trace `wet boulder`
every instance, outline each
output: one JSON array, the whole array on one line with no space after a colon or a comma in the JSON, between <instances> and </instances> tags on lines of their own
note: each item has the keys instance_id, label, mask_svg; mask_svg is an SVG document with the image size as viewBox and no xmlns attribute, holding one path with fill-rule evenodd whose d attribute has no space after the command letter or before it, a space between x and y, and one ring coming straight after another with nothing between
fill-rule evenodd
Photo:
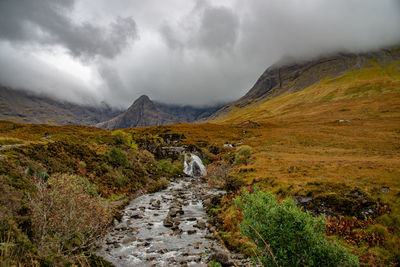
<instances>
[{"instance_id":1,"label":"wet boulder","mask_svg":"<svg viewBox=\"0 0 400 267\"><path fill-rule=\"evenodd\" d=\"M224 267L233 266L233 263L228 252L218 248L215 251L211 256L209 260L211 261L218 262Z\"/></svg>"},{"instance_id":2,"label":"wet boulder","mask_svg":"<svg viewBox=\"0 0 400 267\"><path fill-rule=\"evenodd\" d=\"M169 216L168 216L164 219L163 224L165 227L171 227L175 224L174 223L173 219Z\"/></svg>"}]
</instances>

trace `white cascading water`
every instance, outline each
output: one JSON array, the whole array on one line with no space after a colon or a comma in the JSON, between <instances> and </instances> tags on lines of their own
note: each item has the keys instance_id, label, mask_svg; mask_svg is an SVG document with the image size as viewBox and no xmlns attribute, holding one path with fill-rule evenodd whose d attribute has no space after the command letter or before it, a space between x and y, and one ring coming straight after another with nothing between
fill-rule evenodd
<instances>
[{"instance_id":1,"label":"white cascading water","mask_svg":"<svg viewBox=\"0 0 400 267\"><path fill-rule=\"evenodd\" d=\"M207 175L206 168L203 164L201 159L196 155L192 154L190 154L190 158L185 154L184 164L184 168L183 172L187 175L193 177L201 177Z\"/></svg>"}]
</instances>

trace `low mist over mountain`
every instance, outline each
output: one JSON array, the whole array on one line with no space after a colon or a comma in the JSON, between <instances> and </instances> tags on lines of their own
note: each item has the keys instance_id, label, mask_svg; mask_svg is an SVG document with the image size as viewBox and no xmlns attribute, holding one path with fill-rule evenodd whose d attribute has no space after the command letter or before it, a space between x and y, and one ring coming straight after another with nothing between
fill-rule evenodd
<instances>
[{"instance_id":1,"label":"low mist over mountain","mask_svg":"<svg viewBox=\"0 0 400 267\"><path fill-rule=\"evenodd\" d=\"M224 105L208 107L199 107L172 105L154 102L144 95L137 99L128 110L125 111L111 107L106 104L96 107L76 104L58 100L45 96L22 90L17 90L4 87L0 87L0 120L5 120L17 122L28 123L58 125L78 124L81 125L94 125L106 129L126 128L140 126L149 126L178 123L193 122L210 116Z\"/></svg>"},{"instance_id":2,"label":"low mist over mountain","mask_svg":"<svg viewBox=\"0 0 400 267\"><path fill-rule=\"evenodd\" d=\"M4 120L27 123L34 123L56 125L65 125L70 124L91 125L109 119L121 113L121 110L112 108L105 104L96 107L80 105L64 101L56 100L49 97L43 96L27 91L11 89L6 87L0 86L0 120Z\"/></svg>"},{"instance_id":3,"label":"low mist over mountain","mask_svg":"<svg viewBox=\"0 0 400 267\"><path fill-rule=\"evenodd\" d=\"M188 106L168 105L151 101L149 97L145 95L142 95L131 105L127 111L108 121L103 122L96 125L98 127L106 129L129 128L139 126L149 126L192 122L209 117L222 106L205 107L203 108Z\"/></svg>"},{"instance_id":4,"label":"low mist over mountain","mask_svg":"<svg viewBox=\"0 0 400 267\"><path fill-rule=\"evenodd\" d=\"M314 60L304 61L293 61L287 60L276 63L267 69L258 79L252 88L242 97L236 101L227 105L212 116L217 117L227 113L235 108L241 108L256 102L263 102L267 100L281 95L286 93L290 93L302 90L327 78L331 79L345 74L351 71L359 70L377 65L384 67L393 63L397 64L400 60L400 46L366 53L339 53L319 58Z\"/></svg>"}]
</instances>

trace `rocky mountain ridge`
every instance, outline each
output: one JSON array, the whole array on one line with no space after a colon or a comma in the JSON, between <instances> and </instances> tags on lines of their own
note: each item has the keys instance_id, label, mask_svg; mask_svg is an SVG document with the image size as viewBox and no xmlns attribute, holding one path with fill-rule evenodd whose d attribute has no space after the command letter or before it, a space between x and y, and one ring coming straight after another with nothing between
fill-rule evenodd
<instances>
[{"instance_id":1,"label":"rocky mountain ridge","mask_svg":"<svg viewBox=\"0 0 400 267\"><path fill-rule=\"evenodd\" d=\"M189 106L168 105L166 104L154 102L146 95L142 95L123 113L110 120L96 124L95 126L100 128L107 129L127 128L141 126L150 126L181 123L188 123L209 117L222 106L217 106L200 108Z\"/></svg>"},{"instance_id":2,"label":"rocky mountain ridge","mask_svg":"<svg viewBox=\"0 0 400 267\"><path fill-rule=\"evenodd\" d=\"M340 53L333 55L321 57L313 60L300 62L284 63L279 62L269 67L260 77L249 91L241 98L227 105L217 112L211 117L215 118L236 108L241 108L247 105L257 102L262 102L286 93L296 92L304 89L326 78L334 78L342 75L354 70L358 70L377 64L384 66L400 60L400 46L388 49L383 49L378 51L358 54L352 53Z\"/></svg>"}]
</instances>

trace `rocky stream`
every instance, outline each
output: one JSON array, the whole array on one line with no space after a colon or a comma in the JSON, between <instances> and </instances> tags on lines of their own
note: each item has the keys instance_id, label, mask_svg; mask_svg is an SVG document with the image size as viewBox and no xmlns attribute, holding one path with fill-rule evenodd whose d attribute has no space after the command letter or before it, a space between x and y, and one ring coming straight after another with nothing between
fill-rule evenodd
<instances>
[{"instance_id":1,"label":"rocky stream","mask_svg":"<svg viewBox=\"0 0 400 267\"><path fill-rule=\"evenodd\" d=\"M207 215L202 203L215 194L220 194L224 192L207 189L200 178L185 177L175 179L166 190L141 196L132 200L129 205L125 208L121 222L115 225L102 242L98 255L111 262L116 266L207 266L212 260L220 262L224 266L250 266L249 262L240 255L235 255L226 250L217 240L207 221Z\"/></svg>"}]
</instances>

